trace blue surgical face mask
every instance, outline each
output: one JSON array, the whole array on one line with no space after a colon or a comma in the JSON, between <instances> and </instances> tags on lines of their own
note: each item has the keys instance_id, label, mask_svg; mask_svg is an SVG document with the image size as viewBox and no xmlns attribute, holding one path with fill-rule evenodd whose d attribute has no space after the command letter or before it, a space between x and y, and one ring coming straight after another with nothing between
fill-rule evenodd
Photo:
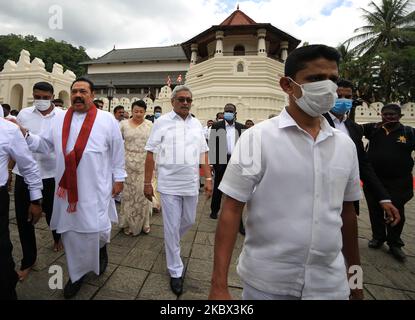
<instances>
[{"instance_id":1,"label":"blue surgical face mask","mask_svg":"<svg viewBox=\"0 0 415 320\"><path fill-rule=\"evenodd\" d=\"M225 112L224 115L224 119L227 121L233 121L234 119L234 113L230 112Z\"/></svg>"},{"instance_id":2,"label":"blue surgical face mask","mask_svg":"<svg viewBox=\"0 0 415 320\"><path fill-rule=\"evenodd\" d=\"M155 112L154 115L155 119L158 119L161 115L161 113L159 112Z\"/></svg>"},{"instance_id":3,"label":"blue surgical face mask","mask_svg":"<svg viewBox=\"0 0 415 320\"><path fill-rule=\"evenodd\" d=\"M350 111L353 105L353 100L349 99L341 98L342 99L337 99L335 105L331 110L333 113L341 115L345 114Z\"/></svg>"}]
</instances>

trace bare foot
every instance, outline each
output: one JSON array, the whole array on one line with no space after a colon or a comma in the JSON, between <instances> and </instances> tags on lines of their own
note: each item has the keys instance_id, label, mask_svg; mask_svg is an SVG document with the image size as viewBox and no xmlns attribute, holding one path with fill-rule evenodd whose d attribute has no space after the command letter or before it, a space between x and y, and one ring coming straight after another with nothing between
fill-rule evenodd
<instances>
[{"instance_id":1,"label":"bare foot","mask_svg":"<svg viewBox=\"0 0 415 320\"><path fill-rule=\"evenodd\" d=\"M17 272L19 279L19 281L24 281L26 279L30 272L32 268L33 267L28 267L30 268L27 268L23 270L18 270Z\"/></svg>"},{"instance_id":2,"label":"bare foot","mask_svg":"<svg viewBox=\"0 0 415 320\"><path fill-rule=\"evenodd\" d=\"M54 242L53 249L56 252L62 251L64 249L63 245L62 240L57 241L59 242Z\"/></svg>"},{"instance_id":3,"label":"bare foot","mask_svg":"<svg viewBox=\"0 0 415 320\"><path fill-rule=\"evenodd\" d=\"M130 228L124 228L123 230L124 234L128 236L132 236L134 234L128 229Z\"/></svg>"}]
</instances>

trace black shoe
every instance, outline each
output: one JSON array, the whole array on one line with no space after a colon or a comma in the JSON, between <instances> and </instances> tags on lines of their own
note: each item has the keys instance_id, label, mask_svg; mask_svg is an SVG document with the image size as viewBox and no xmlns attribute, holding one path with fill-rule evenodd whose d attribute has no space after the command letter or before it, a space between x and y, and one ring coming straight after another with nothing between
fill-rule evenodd
<instances>
[{"instance_id":1,"label":"black shoe","mask_svg":"<svg viewBox=\"0 0 415 320\"><path fill-rule=\"evenodd\" d=\"M239 233L244 236L245 236L245 229L243 224L242 221L241 221L239 229Z\"/></svg>"},{"instance_id":2,"label":"black shoe","mask_svg":"<svg viewBox=\"0 0 415 320\"><path fill-rule=\"evenodd\" d=\"M373 239L368 242L368 247L373 249L377 249L381 247L383 245L384 241L379 240L375 239Z\"/></svg>"},{"instance_id":3,"label":"black shoe","mask_svg":"<svg viewBox=\"0 0 415 320\"><path fill-rule=\"evenodd\" d=\"M83 282L84 277L81 277L79 280L73 283L72 283L70 279L68 281L66 285L65 286L63 294L65 299L69 299L73 297L77 294L81 287Z\"/></svg>"},{"instance_id":4,"label":"black shoe","mask_svg":"<svg viewBox=\"0 0 415 320\"><path fill-rule=\"evenodd\" d=\"M99 260L100 264L99 269L99 275L103 274L107 268L108 262L107 245L105 245L100 249L99 256Z\"/></svg>"},{"instance_id":5,"label":"black shoe","mask_svg":"<svg viewBox=\"0 0 415 320\"><path fill-rule=\"evenodd\" d=\"M389 249L389 251L393 256L395 259L401 262L404 262L406 260L406 256L405 254L400 247L395 246L391 246Z\"/></svg>"},{"instance_id":6,"label":"black shoe","mask_svg":"<svg viewBox=\"0 0 415 320\"><path fill-rule=\"evenodd\" d=\"M211 212L210 217L212 219L217 219L218 218L217 213Z\"/></svg>"},{"instance_id":7,"label":"black shoe","mask_svg":"<svg viewBox=\"0 0 415 320\"><path fill-rule=\"evenodd\" d=\"M170 283L171 289L177 296L181 295L183 291L183 279L182 277L178 278L175 278L171 277Z\"/></svg>"}]
</instances>

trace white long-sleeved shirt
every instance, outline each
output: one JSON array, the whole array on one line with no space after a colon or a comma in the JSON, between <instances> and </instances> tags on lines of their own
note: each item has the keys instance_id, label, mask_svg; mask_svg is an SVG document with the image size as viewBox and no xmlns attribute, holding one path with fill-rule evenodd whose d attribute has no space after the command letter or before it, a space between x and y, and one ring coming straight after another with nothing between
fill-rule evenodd
<instances>
[{"instance_id":1,"label":"white long-sleeved shirt","mask_svg":"<svg viewBox=\"0 0 415 320\"><path fill-rule=\"evenodd\" d=\"M10 158L16 161L18 167L23 176L25 181L28 186L31 200L36 200L42 198L42 194L41 191L43 187L38 167L29 150L26 142L18 126L0 117L0 186L3 186L7 184L8 176L8 163Z\"/></svg>"},{"instance_id":2,"label":"white long-sleeved shirt","mask_svg":"<svg viewBox=\"0 0 415 320\"><path fill-rule=\"evenodd\" d=\"M111 221L118 222L114 200L111 195L113 182L121 182L125 180L126 174L125 170L124 145L118 123L110 113L98 110L96 118L83 154L77 169L78 200L76 213L67 213L68 204L67 197L63 199L55 196L51 228L59 233L70 231L85 233L93 233L108 230L111 226ZM54 150L56 154L56 189L65 170L65 162L62 147L62 131L65 112L56 115L56 120L52 123L50 130L44 131L38 136L30 133L27 141L32 152L48 153ZM70 152L73 148L87 113L77 113L73 114L66 152Z\"/></svg>"},{"instance_id":3,"label":"white long-sleeved shirt","mask_svg":"<svg viewBox=\"0 0 415 320\"><path fill-rule=\"evenodd\" d=\"M61 109L55 108L51 111L48 115L44 116L33 106L31 107L25 108L20 111L17 117L17 122L31 133L38 135L44 130L49 130L52 124L56 117L56 114L63 112ZM56 174L56 157L54 151L47 154L37 153L33 153L33 156L37 163L39 168L42 179L54 178ZM16 165L13 170L13 173L21 175Z\"/></svg>"}]
</instances>

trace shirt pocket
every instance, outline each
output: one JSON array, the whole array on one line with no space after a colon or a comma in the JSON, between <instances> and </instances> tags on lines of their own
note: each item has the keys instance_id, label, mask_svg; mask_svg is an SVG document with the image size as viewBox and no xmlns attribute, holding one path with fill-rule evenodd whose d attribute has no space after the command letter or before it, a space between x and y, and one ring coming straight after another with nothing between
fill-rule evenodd
<instances>
[{"instance_id":1,"label":"shirt pocket","mask_svg":"<svg viewBox=\"0 0 415 320\"><path fill-rule=\"evenodd\" d=\"M336 167L332 167L329 171L329 176L328 178L329 182L330 198L329 200L330 208L337 209L341 208L344 200L344 196L348 181L349 177L349 172L346 168Z\"/></svg>"}]
</instances>

